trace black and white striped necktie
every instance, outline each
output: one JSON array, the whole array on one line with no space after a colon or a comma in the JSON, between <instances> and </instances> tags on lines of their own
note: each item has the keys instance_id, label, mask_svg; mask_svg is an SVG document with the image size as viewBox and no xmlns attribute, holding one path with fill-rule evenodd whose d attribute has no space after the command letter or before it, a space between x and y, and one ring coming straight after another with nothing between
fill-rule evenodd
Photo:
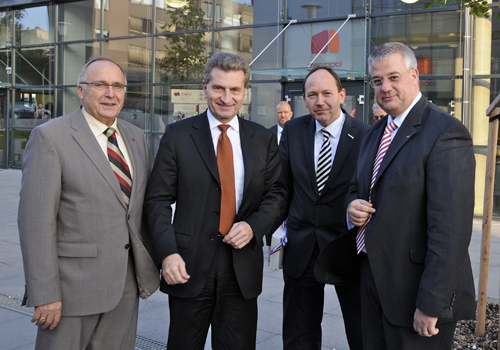
<instances>
[{"instance_id":1,"label":"black and white striped necktie","mask_svg":"<svg viewBox=\"0 0 500 350\"><path fill-rule=\"evenodd\" d=\"M330 141L330 136L329 132L324 129L321 130L323 137L323 143L319 154L317 167L316 176L318 191L320 194L323 189L328 178L331 169L332 161L332 153Z\"/></svg>"}]
</instances>

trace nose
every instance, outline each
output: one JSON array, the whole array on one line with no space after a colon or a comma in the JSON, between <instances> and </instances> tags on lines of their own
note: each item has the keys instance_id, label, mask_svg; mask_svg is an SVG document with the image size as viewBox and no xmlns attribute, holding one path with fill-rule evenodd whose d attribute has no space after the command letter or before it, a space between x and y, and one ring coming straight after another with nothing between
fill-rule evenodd
<instances>
[{"instance_id":1,"label":"nose","mask_svg":"<svg viewBox=\"0 0 500 350\"><path fill-rule=\"evenodd\" d=\"M223 103L227 103L229 100L230 93L229 90L225 89L220 98Z\"/></svg>"},{"instance_id":2,"label":"nose","mask_svg":"<svg viewBox=\"0 0 500 350\"><path fill-rule=\"evenodd\" d=\"M107 88L105 92L105 96L112 97L113 97L115 96L115 92L112 85L108 85L110 86L107 86Z\"/></svg>"},{"instance_id":3,"label":"nose","mask_svg":"<svg viewBox=\"0 0 500 350\"><path fill-rule=\"evenodd\" d=\"M389 80L384 78L382 81L382 83L381 90L384 91L388 91L392 89L392 85Z\"/></svg>"}]
</instances>

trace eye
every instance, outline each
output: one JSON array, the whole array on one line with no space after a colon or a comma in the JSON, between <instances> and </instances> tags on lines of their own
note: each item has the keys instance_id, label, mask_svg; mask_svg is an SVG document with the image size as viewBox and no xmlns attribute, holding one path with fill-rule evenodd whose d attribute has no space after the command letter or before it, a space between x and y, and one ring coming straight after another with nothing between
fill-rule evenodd
<instances>
[{"instance_id":1,"label":"eye","mask_svg":"<svg viewBox=\"0 0 500 350\"><path fill-rule=\"evenodd\" d=\"M123 89L124 85L123 84L115 83L117 84L113 84L113 89L116 91L121 91Z\"/></svg>"},{"instance_id":2,"label":"eye","mask_svg":"<svg viewBox=\"0 0 500 350\"><path fill-rule=\"evenodd\" d=\"M395 75L391 76L390 75L389 79L391 82L395 82L399 81L400 77L401 76Z\"/></svg>"},{"instance_id":3,"label":"eye","mask_svg":"<svg viewBox=\"0 0 500 350\"><path fill-rule=\"evenodd\" d=\"M378 79L372 79L372 84L375 86L381 86L382 84L382 79L376 78Z\"/></svg>"},{"instance_id":4,"label":"eye","mask_svg":"<svg viewBox=\"0 0 500 350\"><path fill-rule=\"evenodd\" d=\"M99 89L104 88L108 86L108 84L101 82L94 82L95 87Z\"/></svg>"}]
</instances>

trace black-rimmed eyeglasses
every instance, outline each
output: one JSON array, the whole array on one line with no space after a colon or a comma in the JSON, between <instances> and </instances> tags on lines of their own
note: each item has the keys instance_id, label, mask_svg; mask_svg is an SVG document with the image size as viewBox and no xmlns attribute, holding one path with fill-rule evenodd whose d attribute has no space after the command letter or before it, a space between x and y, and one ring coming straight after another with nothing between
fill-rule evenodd
<instances>
[{"instance_id":1,"label":"black-rimmed eyeglasses","mask_svg":"<svg viewBox=\"0 0 500 350\"><path fill-rule=\"evenodd\" d=\"M78 84L83 84L92 85L98 90L106 90L111 86L115 92L120 92L124 90L127 86L124 84L116 83L110 84L100 81L97 81L93 82L81 82Z\"/></svg>"}]
</instances>

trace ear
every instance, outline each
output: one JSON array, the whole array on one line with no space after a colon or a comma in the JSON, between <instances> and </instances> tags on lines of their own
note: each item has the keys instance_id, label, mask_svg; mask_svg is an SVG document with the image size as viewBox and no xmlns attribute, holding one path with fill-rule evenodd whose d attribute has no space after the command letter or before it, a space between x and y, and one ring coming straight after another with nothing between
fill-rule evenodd
<instances>
[{"instance_id":1,"label":"ear","mask_svg":"<svg viewBox=\"0 0 500 350\"><path fill-rule=\"evenodd\" d=\"M346 96L346 90L344 89L342 89L339 94L340 96L340 104L343 104Z\"/></svg>"},{"instance_id":2,"label":"ear","mask_svg":"<svg viewBox=\"0 0 500 350\"><path fill-rule=\"evenodd\" d=\"M83 89L81 85L78 85L77 88L78 95L81 100L83 100Z\"/></svg>"},{"instance_id":3,"label":"ear","mask_svg":"<svg viewBox=\"0 0 500 350\"><path fill-rule=\"evenodd\" d=\"M208 89L207 83L206 85L204 81L203 83L204 97L207 98L208 98L207 95L207 87Z\"/></svg>"}]
</instances>

